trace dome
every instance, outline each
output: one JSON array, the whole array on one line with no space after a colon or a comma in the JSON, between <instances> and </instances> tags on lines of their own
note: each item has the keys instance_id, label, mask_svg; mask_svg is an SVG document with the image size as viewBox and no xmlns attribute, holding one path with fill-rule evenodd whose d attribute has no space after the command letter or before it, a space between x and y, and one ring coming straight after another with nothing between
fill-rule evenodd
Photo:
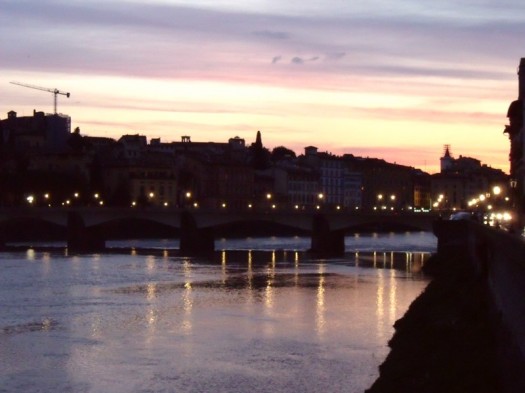
<instances>
[{"instance_id":1,"label":"dome","mask_svg":"<svg viewBox=\"0 0 525 393\"><path fill-rule=\"evenodd\" d=\"M507 117L510 118L521 118L523 114L523 105L522 100L514 100L510 105L507 113Z\"/></svg>"}]
</instances>

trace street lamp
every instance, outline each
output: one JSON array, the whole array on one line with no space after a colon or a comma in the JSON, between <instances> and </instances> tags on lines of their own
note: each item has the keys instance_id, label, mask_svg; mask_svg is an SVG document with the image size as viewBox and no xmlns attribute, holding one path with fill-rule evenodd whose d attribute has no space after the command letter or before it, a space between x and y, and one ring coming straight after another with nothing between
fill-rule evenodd
<instances>
[{"instance_id":1,"label":"street lamp","mask_svg":"<svg viewBox=\"0 0 525 393\"><path fill-rule=\"evenodd\" d=\"M316 209L319 210L321 209L321 203L322 205L324 198L324 194L322 193L320 193L317 195L318 199L318 203L320 204L316 205Z\"/></svg>"}]
</instances>

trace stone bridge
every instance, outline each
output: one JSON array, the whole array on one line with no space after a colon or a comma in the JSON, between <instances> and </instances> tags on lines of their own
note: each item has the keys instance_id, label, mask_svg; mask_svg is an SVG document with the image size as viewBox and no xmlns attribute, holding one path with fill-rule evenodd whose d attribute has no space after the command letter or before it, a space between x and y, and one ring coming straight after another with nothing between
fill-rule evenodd
<instances>
[{"instance_id":1,"label":"stone bridge","mask_svg":"<svg viewBox=\"0 0 525 393\"><path fill-rule=\"evenodd\" d=\"M327 255L338 255L344 252L344 237L346 233L368 230L418 230L431 231L433 221L437 218L437 214L408 212L396 213L389 212L335 211L314 210L310 211L258 210L213 210L197 209L187 210L168 208L121 208L99 207L57 208L6 208L0 209L0 247L9 239L13 228L30 233L32 229L48 225L62 230L67 238L68 248L75 251L90 251L104 248L105 240L116 238L123 229L137 228L136 237L148 235L146 228L156 225L173 232L173 237L180 237L180 253L191 254L214 251L214 234L219 228L242 226L249 234L250 228L264 227L278 232L284 228L312 234L312 251Z\"/></svg>"}]
</instances>

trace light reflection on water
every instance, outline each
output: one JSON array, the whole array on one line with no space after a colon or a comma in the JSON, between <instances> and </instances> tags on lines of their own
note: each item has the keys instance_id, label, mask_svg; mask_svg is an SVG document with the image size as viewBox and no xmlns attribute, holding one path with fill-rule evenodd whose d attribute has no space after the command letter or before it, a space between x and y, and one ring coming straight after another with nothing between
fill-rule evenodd
<instances>
[{"instance_id":1,"label":"light reflection on water","mask_svg":"<svg viewBox=\"0 0 525 393\"><path fill-rule=\"evenodd\" d=\"M319 392L363 392L377 376L377 368L388 352L387 342L393 333L392 326L428 282L419 272L429 254L423 251L349 250L344 258L329 260L313 260L303 251L281 247L266 251L258 251L251 247L218 251L213 259L178 257L166 250L144 255L133 249L128 255L104 254L68 256L58 252L0 253L0 354L0 380L5 391L44 392L70 391L91 392L142 392L146 391L207 392Z\"/></svg>"}]
</instances>

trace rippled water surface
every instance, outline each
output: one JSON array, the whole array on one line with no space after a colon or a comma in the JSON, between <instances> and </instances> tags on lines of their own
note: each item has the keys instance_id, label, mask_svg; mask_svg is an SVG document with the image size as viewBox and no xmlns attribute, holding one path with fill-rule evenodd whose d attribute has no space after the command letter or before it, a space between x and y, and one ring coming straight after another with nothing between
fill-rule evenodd
<instances>
[{"instance_id":1,"label":"rippled water surface","mask_svg":"<svg viewBox=\"0 0 525 393\"><path fill-rule=\"evenodd\" d=\"M363 392L378 375L377 368L388 352L387 342L393 332L392 326L428 282L418 271L429 254L424 250L391 252L387 248L357 251L347 244L348 256L335 260L311 260L301 251L288 251L284 240L270 252L272 239L250 240L229 243L210 260L179 257L169 249L151 253L68 255L65 251L45 252L30 249L26 252L0 254L0 392L351 392ZM411 240L400 234L394 243L424 243L418 234Z\"/></svg>"}]
</instances>

